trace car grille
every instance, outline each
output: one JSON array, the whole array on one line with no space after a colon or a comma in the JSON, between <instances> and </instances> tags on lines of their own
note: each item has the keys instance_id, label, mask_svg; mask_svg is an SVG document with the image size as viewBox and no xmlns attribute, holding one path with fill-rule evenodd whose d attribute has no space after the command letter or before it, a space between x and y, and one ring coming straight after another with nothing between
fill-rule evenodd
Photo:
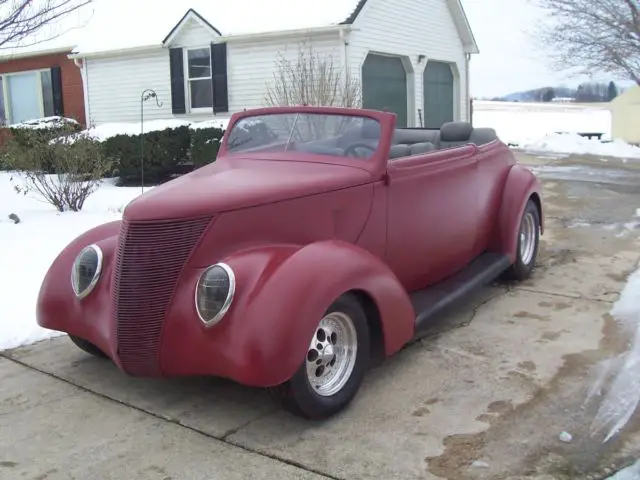
<instances>
[{"instance_id":1,"label":"car grille","mask_svg":"<svg viewBox=\"0 0 640 480\"><path fill-rule=\"evenodd\" d=\"M115 335L121 368L130 375L145 376L160 376L158 354L164 318L180 273L192 251L211 219L211 217L193 219L149 222L131 222L123 221L116 256L116 263L114 275L113 304Z\"/></svg>"}]
</instances>

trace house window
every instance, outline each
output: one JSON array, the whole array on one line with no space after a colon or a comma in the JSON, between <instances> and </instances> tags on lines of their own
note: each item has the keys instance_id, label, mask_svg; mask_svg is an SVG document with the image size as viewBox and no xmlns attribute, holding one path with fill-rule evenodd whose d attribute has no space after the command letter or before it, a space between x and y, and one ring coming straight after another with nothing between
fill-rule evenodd
<instances>
[{"instance_id":1,"label":"house window","mask_svg":"<svg viewBox=\"0 0 640 480\"><path fill-rule=\"evenodd\" d=\"M197 49L187 49L187 71L188 93L191 109L198 109L205 108L209 109L213 107L213 99L211 69L211 54L209 48L199 48Z\"/></svg>"},{"instance_id":2,"label":"house window","mask_svg":"<svg viewBox=\"0 0 640 480\"><path fill-rule=\"evenodd\" d=\"M5 74L0 77L0 114L3 124L15 124L30 120L54 115L54 99L51 74L50 70L35 71Z\"/></svg>"}]
</instances>

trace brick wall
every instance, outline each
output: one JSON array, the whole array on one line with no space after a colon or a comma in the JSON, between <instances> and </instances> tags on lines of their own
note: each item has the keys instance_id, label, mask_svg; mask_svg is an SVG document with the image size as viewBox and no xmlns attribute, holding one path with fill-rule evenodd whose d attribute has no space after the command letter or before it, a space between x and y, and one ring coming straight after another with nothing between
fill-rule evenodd
<instances>
[{"instance_id":1,"label":"brick wall","mask_svg":"<svg viewBox=\"0 0 640 480\"><path fill-rule=\"evenodd\" d=\"M75 65L73 61L67 58L68 52L62 53L15 59L0 62L0 75L6 73L13 73L31 70L50 68L56 66L61 66L63 104L64 110L64 117L73 118L83 125L86 124L84 104L84 98L82 80L80 69Z\"/></svg>"}]
</instances>

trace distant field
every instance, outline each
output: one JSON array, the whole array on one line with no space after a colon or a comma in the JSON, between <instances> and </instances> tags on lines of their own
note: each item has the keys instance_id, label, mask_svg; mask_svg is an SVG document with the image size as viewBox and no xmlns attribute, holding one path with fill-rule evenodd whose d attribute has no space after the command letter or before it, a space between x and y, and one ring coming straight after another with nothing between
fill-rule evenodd
<instances>
[{"instance_id":1,"label":"distant field","mask_svg":"<svg viewBox=\"0 0 640 480\"><path fill-rule=\"evenodd\" d=\"M569 132L573 133L590 132L604 133L604 138L610 138L611 126L610 114L606 104L548 103L503 102L481 101L475 101L473 121L475 127L494 127L502 140L508 143L516 143L521 144L531 142L556 132Z\"/></svg>"}]
</instances>

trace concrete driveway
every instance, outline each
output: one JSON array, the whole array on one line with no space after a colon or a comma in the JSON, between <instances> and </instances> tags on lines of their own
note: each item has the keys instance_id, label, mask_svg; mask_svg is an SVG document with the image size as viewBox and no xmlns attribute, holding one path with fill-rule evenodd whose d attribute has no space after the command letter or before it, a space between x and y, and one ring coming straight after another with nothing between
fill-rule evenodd
<instances>
[{"instance_id":1,"label":"concrete driveway","mask_svg":"<svg viewBox=\"0 0 640 480\"><path fill-rule=\"evenodd\" d=\"M348 411L324 423L304 422L274 408L266 393L215 379L153 380L126 377L110 363L89 357L63 337L2 354L0 362L0 479L324 479L527 479L600 478L629 463L640 450L640 423L629 425L625 433L603 447L601 434L591 435L590 426L598 402L585 402L597 362L621 351L627 344L608 311L640 257L640 242L632 220L640 203L640 169L575 158L553 162L523 155L520 161L533 164L543 180L547 205L547 228L538 268L530 281L519 285L493 285L433 325L433 335L410 346L369 373L363 388ZM557 437L565 430L573 435L572 442L562 443ZM584 165L593 163L596 174L585 174ZM583 166L575 171L554 168L558 166ZM625 174L610 176L603 166Z\"/></svg>"}]
</instances>

